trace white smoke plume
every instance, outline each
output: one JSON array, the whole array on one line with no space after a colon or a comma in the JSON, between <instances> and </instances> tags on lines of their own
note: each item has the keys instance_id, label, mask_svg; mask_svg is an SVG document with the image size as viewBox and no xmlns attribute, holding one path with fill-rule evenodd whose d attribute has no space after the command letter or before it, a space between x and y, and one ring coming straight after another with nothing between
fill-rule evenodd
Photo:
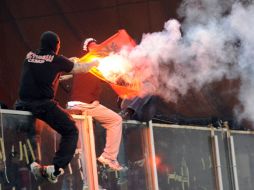
<instances>
[{"instance_id":1,"label":"white smoke plume","mask_svg":"<svg viewBox=\"0 0 254 190\"><path fill-rule=\"evenodd\" d=\"M178 11L179 15L183 18L182 24L173 19L166 22L162 31L148 34L144 34L140 43L135 49L127 54L123 52L134 65L136 74L139 76L144 84L150 84L150 88L144 87L145 93L156 94L168 101L177 101L177 97L186 93L189 89L193 88L200 89L205 85L215 81L219 81L224 78L233 79L239 78L241 81L239 99L243 106L241 113L236 113L242 118L247 118L254 122L254 101L252 97L254 93L254 28L254 6L252 1L242 3L231 0L184 0Z\"/></svg>"}]
</instances>

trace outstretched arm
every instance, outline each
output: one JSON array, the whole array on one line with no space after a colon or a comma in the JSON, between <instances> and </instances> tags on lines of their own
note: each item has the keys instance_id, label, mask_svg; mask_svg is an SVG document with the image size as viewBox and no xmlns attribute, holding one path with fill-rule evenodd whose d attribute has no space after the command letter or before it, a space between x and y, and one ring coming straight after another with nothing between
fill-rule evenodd
<instances>
[{"instance_id":1,"label":"outstretched arm","mask_svg":"<svg viewBox=\"0 0 254 190\"><path fill-rule=\"evenodd\" d=\"M95 60L91 62L79 62L78 64L77 60L78 62L78 58L72 57L74 58L70 58L70 60L74 62L74 66L71 72L69 72L73 74L75 73L79 73L83 72L84 73L88 72L91 68L95 66L96 68L99 64L100 63L96 60Z\"/></svg>"},{"instance_id":2,"label":"outstretched arm","mask_svg":"<svg viewBox=\"0 0 254 190\"><path fill-rule=\"evenodd\" d=\"M71 72L72 73L79 73L83 72L84 73L88 72L91 68L95 66L96 67L98 66L99 62L97 61L91 61L93 62L83 63L74 63L74 66Z\"/></svg>"}]
</instances>

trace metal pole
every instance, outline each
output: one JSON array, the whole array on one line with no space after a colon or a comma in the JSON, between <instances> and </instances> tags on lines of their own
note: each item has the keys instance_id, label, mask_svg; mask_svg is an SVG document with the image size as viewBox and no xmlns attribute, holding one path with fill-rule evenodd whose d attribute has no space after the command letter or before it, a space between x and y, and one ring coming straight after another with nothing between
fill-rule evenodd
<instances>
[{"instance_id":1,"label":"metal pole","mask_svg":"<svg viewBox=\"0 0 254 190\"><path fill-rule=\"evenodd\" d=\"M215 135L214 127L211 125L210 124L211 132L212 141L213 155L214 153L213 157L215 160L215 166L217 175L216 178L216 188L219 190L223 190L222 174L221 169L220 153L219 148L218 139L217 135Z\"/></svg>"},{"instance_id":2,"label":"metal pole","mask_svg":"<svg viewBox=\"0 0 254 190\"><path fill-rule=\"evenodd\" d=\"M221 169L220 153L219 150L218 139L217 135L214 135L215 154L216 162L216 169L218 177L218 180L219 190L223 190L222 174Z\"/></svg>"},{"instance_id":3,"label":"metal pole","mask_svg":"<svg viewBox=\"0 0 254 190\"><path fill-rule=\"evenodd\" d=\"M91 116L87 116L88 125L89 129L89 135L90 139L89 137L90 143L90 151L92 167L93 175L94 189L99 189L98 180L97 163L95 147L94 132L93 127L93 123L92 118Z\"/></svg>"},{"instance_id":4,"label":"metal pole","mask_svg":"<svg viewBox=\"0 0 254 190\"><path fill-rule=\"evenodd\" d=\"M159 190L158 183L158 179L157 170L155 158L156 158L155 155L155 148L154 141L153 130L152 121L149 121L149 130L150 144L149 142L150 146L150 151L152 170L152 174L153 186L155 186L151 189L155 190Z\"/></svg>"},{"instance_id":5,"label":"metal pole","mask_svg":"<svg viewBox=\"0 0 254 190\"><path fill-rule=\"evenodd\" d=\"M80 136L79 137L81 141L81 162L83 178L83 185L89 187L90 185L88 178L89 172L88 174L87 161L87 157L86 157L88 149L87 144L87 139L85 134L86 126L87 128L86 123L85 121L86 117L82 115L82 119L80 118L75 122L78 123L79 123Z\"/></svg>"},{"instance_id":6,"label":"metal pole","mask_svg":"<svg viewBox=\"0 0 254 190\"><path fill-rule=\"evenodd\" d=\"M234 142L233 138L230 133L230 128L229 130L228 122L224 122L224 126L227 130L227 139L229 155L229 161L231 166L232 164L232 169L230 168L231 175L231 179L233 180L232 185L234 190L239 190L238 178L237 173L237 169L235 153ZM232 178L233 175L233 179Z\"/></svg>"},{"instance_id":7,"label":"metal pole","mask_svg":"<svg viewBox=\"0 0 254 190\"><path fill-rule=\"evenodd\" d=\"M239 186L238 179L237 170L236 159L235 154L234 141L233 136L230 136L229 139L230 144L230 148L231 152L230 150L232 161L233 174L234 180L234 188L235 190L239 190Z\"/></svg>"}]
</instances>

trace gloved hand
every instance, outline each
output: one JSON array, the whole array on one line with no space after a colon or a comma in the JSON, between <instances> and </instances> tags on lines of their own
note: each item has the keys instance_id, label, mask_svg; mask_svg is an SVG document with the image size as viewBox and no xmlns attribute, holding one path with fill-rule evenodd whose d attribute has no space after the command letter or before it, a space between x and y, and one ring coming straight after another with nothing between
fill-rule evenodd
<instances>
[{"instance_id":1,"label":"gloved hand","mask_svg":"<svg viewBox=\"0 0 254 190\"><path fill-rule=\"evenodd\" d=\"M90 43L95 42L96 44L97 41L93 38L88 38L84 41L83 45L83 49L84 51L88 51L89 50L88 47Z\"/></svg>"},{"instance_id":2,"label":"gloved hand","mask_svg":"<svg viewBox=\"0 0 254 190\"><path fill-rule=\"evenodd\" d=\"M70 59L69 57L69 60L75 63L77 63L79 59L80 58L75 57L71 57Z\"/></svg>"},{"instance_id":3,"label":"gloved hand","mask_svg":"<svg viewBox=\"0 0 254 190\"><path fill-rule=\"evenodd\" d=\"M92 66L98 67L99 65L100 64L98 59L93 60L91 63L94 65Z\"/></svg>"}]
</instances>

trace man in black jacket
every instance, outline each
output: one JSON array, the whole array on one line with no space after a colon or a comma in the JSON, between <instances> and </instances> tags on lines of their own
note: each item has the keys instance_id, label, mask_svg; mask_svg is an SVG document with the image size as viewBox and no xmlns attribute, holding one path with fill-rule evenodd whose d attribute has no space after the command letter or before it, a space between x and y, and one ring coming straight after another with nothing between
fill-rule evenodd
<instances>
[{"instance_id":1,"label":"man in black jacket","mask_svg":"<svg viewBox=\"0 0 254 190\"><path fill-rule=\"evenodd\" d=\"M44 121L52 128L61 135L61 139L59 147L53 159L53 164L48 166L43 166L36 162L31 163L30 166L32 172L36 178L45 177L50 183L56 183L59 175L63 174L63 170L71 160L75 152L78 139L78 130L74 121L68 113L62 108L58 104L54 99L60 75L64 72L70 73L88 72L92 66L98 66L98 62L94 61L94 62L84 64L80 63L75 63L63 56L58 54L60 47L60 38L56 33L49 31L42 33L40 40L40 47L38 50L29 52L24 60L19 92L19 99L16 103L15 106L17 110L21 110L30 111L35 117Z\"/></svg>"}]
</instances>

